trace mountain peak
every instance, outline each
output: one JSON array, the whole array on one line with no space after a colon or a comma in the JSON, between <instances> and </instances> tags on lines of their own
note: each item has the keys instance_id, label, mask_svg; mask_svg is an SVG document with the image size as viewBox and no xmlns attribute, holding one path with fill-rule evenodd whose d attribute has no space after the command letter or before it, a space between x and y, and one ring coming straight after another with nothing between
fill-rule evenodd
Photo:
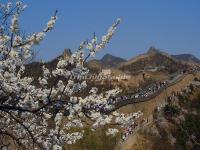
<instances>
[{"instance_id":1,"label":"mountain peak","mask_svg":"<svg viewBox=\"0 0 200 150\"><path fill-rule=\"evenodd\" d=\"M147 54L151 54L160 53L160 50L156 48L153 46L152 46L148 49Z\"/></svg>"},{"instance_id":2,"label":"mountain peak","mask_svg":"<svg viewBox=\"0 0 200 150\"><path fill-rule=\"evenodd\" d=\"M71 50L69 49L64 49L63 54L62 54L64 58L67 58L71 56L72 54Z\"/></svg>"},{"instance_id":3,"label":"mountain peak","mask_svg":"<svg viewBox=\"0 0 200 150\"><path fill-rule=\"evenodd\" d=\"M104 55L101 60L104 61L102 60L109 59L114 57L116 57L112 55L108 53Z\"/></svg>"},{"instance_id":4,"label":"mountain peak","mask_svg":"<svg viewBox=\"0 0 200 150\"><path fill-rule=\"evenodd\" d=\"M108 68L112 68L115 67L124 62L126 62L126 60L122 58L118 57L112 55L107 53L107 54L104 55L100 61L102 62L103 66L107 68L108 66Z\"/></svg>"}]
</instances>

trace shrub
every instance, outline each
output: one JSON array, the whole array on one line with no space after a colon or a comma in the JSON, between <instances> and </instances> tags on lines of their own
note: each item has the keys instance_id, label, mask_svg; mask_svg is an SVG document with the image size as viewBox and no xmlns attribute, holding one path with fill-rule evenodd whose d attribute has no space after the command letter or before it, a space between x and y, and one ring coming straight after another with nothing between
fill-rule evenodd
<instances>
[{"instance_id":1,"label":"shrub","mask_svg":"<svg viewBox=\"0 0 200 150\"><path fill-rule=\"evenodd\" d=\"M180 126L178 131L177 138L177 144L179 149L187 149L187 147L186 143L192 135L195 136L195 141L199 143L200 141L200 117L198 115L188 114L187 116L186 114L185 120ZM193 149L200 149L200 146L194 143L193 142L194 146L193 144Z\"/></svg>"},{"instance_id":2,"label":"shrub","mask_svg":"<svg viewBox=\"0 0 200 150\"><path fill-rule=\"evenodd\" d=\"M164 111L166 115L172 115L170 116L177 115L181 112L180 111L179 109L176 105L172 105L168 104L164 107Z\"/></svg>"}]
</instances>

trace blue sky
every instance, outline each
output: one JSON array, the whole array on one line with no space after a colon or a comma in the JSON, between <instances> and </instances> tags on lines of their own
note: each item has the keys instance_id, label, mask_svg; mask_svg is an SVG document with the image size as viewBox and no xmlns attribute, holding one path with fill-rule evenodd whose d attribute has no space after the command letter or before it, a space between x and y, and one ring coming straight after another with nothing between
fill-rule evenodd
<instances>
[{"instance_id":1,"label":"blue sky","mask_svg":"<svg viewBox=\"0 0 200 150\"><path fill-rule=\"evenodd\" d=\"M116 34L109 45L97 55L98 58L102 57L105 53L110 53L114 55L129 59L141 53L145 53L150 46L154 46L160 49L173 54L186 53L191 53L200 58L200 0L23 0L28 6L21 19L21 24L23 27L25 32L30 33L39 31L43 28L50 17L56 9L59 11L58 16L58 20L54 30L48 34L45 40L35 49L39 50L38 58L42 58L46 60L50 60L60 54L64 48L70 48L74 50L78 47L79 43L84 40L91 37L94 31L100 36L106 33L107 29L113 22L116 18L121 18L122 22Z\"/></svg>"}]
</instances>

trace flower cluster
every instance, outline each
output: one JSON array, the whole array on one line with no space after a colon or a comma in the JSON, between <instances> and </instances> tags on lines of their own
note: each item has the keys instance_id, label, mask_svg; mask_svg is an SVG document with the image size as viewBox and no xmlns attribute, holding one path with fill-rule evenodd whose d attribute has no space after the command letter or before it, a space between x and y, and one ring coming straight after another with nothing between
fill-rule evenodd
<instances>
[{"instance_id":1,"label":"flower cluster","mask_svg":"<svg viewBox=\"0 0 200 150\"><path fill-rule=\"evenodd\" d=\"M119 131L120 130L113 128L109 128L106 133L106 135L107 135L110 136L108 135L115 136Z\"/></svg>"},{"instance_id":2,"label":"flower cluster","mask_svg":"<svg viewBox=\"0 0 200 150\"><path fill-rule=\"evenodd\" d=\"M64 125L64 129L67 129L68 130L72 128L83 128L83 124L80 119L75 119L70 122L68 122L68 123Z\"/></svg>"}]
</instances>

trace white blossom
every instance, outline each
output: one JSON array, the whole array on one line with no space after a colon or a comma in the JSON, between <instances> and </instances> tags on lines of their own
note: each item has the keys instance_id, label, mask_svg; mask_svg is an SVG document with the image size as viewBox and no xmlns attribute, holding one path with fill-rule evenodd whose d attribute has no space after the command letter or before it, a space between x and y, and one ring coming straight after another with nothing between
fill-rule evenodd
<instances>
[{"instance_id":1,"label":"white blossom","mask_svg":"<svg viewBox=\"0 0 200 150\"><path fill-rule=\"evenodd\" d=\"M45 149L62 149L64 144L74 144L83 137L85 123L82 123L89 117L92 122L90 127L94 129L101 126L115 122L121 124L125 124L134 119L140 117L142 113L139 113L127 115L118 113L105 114L104 110L111 110L114 105L108 105L107 101L111 96L115 96L121 92L118 88L102 93L95 87L91 88L90 92L86 93L82 93L87 96L79 96L79 92L82 92L87 87L87 83L85 79L81 80L80 81L69 77L82 77L89 74L89 70L85 67L84 63L91 55L95 55L99 50L105 47L113 36L120 20L117 20L108 31L106 35L101 38L99 43L95 34L90 42L82 42L77 50L67 59L60 58L54 68L47 68L46 63L40 64L41 68L35 68L42 70L41 75L36 77L31 75L29 77L27 70L29 60L33 57L33 51L36 45L40 44L42 40L46 37L46 34L54 28L57 18L56 14L47 22L47 26L40 32L34 33L28 36L21 36L20 34L22 29L19 27L20 14L27 7L20 0L15 4L9 3L6 5L0 3L0 7L5 14L14 7L12 18L7 20L8 30L2 26L0 28L1 35L0 36L0 53L1 57L0 66L0 93L5 102L2 102L1 106L7 106L11 110L1 111L0 127L2 127L1 131L6 130L12 133L25 147L25 149L31 149L34 141L35 149L40 149L39 146L41 146ZM108 129L107 134L117 134L117 129ZM78 132L70 132L70 128L76 128ZM89 50L89 55L85 57L85 50ZM16 118L17 119L12 119L11 115Z\"/></svg>"},{"instance_id":2,"label":"white blossom","mask_svg":"<svg viewBox=\"0 0 200 150\"><path fill-rule=\"evenodd\" d=\"M106 131L106 135L108 135L115 136L119 131L119 130L114 128L110 128Z\"/></svg>"},{"instance_id":3,"label":"white blossom","mask_svg":"<svg viewBox=\"0 0 200 150\"><path fill-rule=\"evenodd\" d=\"M52 30L53 29L56 22L57 18L56 16L52 17L51 16L51 20L47 23L47 28L45 29L49 29Z\"/></svg>"},{"instance_id":4,"label":"white blossom","mask_svg":"<svg viewBox=\"0 0 200 150\"><path fill-rule=\"evenodd\" d=\"M19 20L18 22L19 18L18 20L18 14L14 14L11 22L11 28L10 26L11 31L15 33L16 32L19 30L19 26L18 28L19 24Z\"/></svg>"}]
</instances>

